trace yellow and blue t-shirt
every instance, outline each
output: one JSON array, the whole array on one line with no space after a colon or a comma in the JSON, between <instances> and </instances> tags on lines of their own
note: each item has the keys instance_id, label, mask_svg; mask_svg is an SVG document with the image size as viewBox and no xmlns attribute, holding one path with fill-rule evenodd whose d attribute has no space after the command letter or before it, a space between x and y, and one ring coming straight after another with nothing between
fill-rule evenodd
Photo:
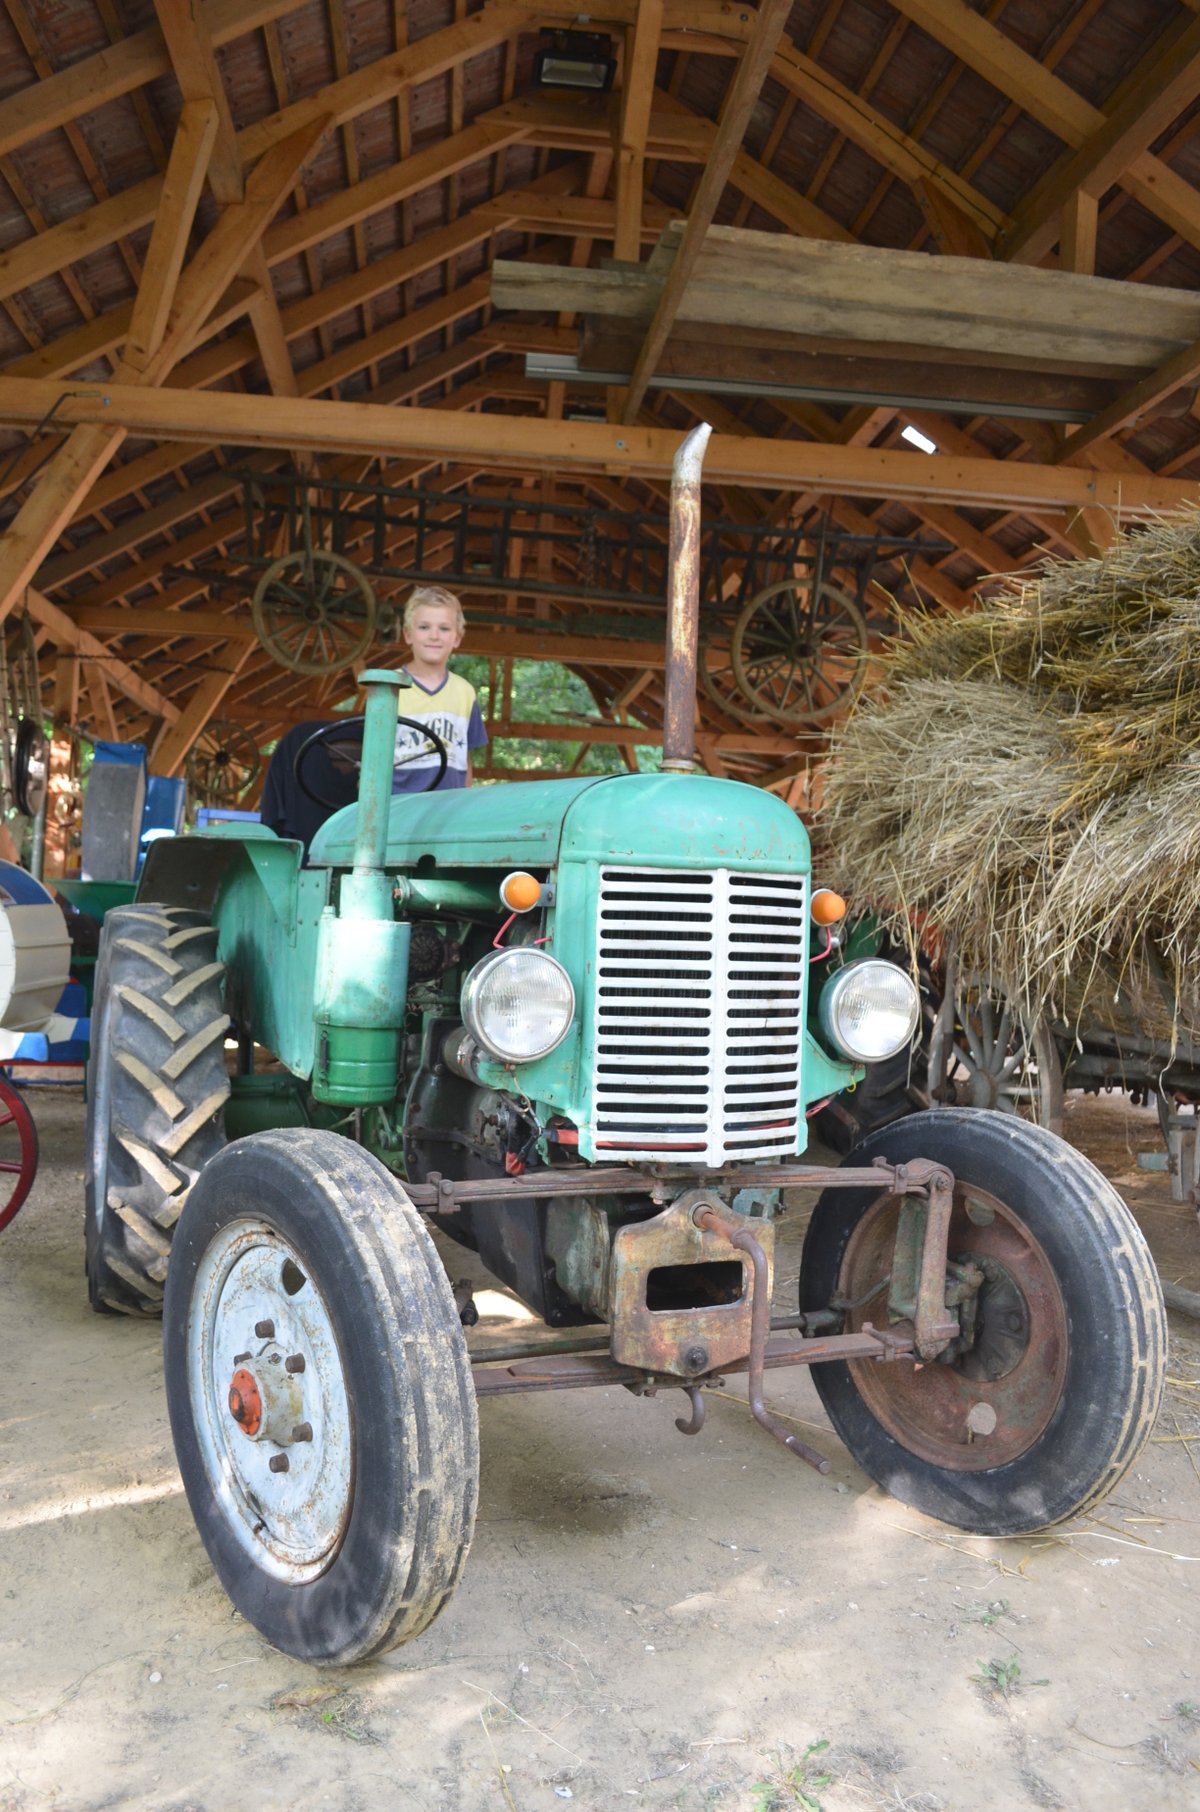
<instances>
[{"instance_id":1,"label":"yellow and blue t-shirt","mask_svg":"<svg viewBox=\"0 0 1200 1812\"><path fill-rule=\"evenodd\" d=\"M448 759L446 772L440 783L440 790L465 787L471 752L487 745L488 739L474 688L461 676L449 671L441 685L432 691L413 677L411 686L398 693L400 715L426 724L446 747ZM424 791L439 759L430 746L414 731L402 725L397 726L392 794Z\"/></svg>"}]
</instances>

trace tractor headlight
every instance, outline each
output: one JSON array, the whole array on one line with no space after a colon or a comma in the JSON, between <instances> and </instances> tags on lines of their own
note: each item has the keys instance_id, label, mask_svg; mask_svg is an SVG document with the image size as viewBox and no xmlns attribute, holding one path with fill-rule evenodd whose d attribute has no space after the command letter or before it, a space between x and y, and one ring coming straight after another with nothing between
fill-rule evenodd
<instances>
[{"instance_id":1,"label":"tractor headlight","mask_svg":"<svg viewBox=\"0 0 1200 1812\"><path fill-rule=\"evenodd\" d=\"M916 987L906 971L883 959L864 959L848 963L826 987L820 998L819 1017L825 1035L844 1056L857 1063L873 1063L892 1056L912 1040L919 1014L919 999Z\"/></svg>"},{"instance_id":2,"label":"tractor headlight","mask_svg":"<svg viewBox=\"0 0 1200 1812\"><path fill-rule=\"evenodd\" d=\"M461 1000L463 1020L469 1032L486 1051L507 1062L522 1062L540 1058L554 1049L566 1035L574 1015L575 1001L572 983L563 966L546 952L524 946L493 951L473 968L464 981Z\"/></svg>"}]
</instances>

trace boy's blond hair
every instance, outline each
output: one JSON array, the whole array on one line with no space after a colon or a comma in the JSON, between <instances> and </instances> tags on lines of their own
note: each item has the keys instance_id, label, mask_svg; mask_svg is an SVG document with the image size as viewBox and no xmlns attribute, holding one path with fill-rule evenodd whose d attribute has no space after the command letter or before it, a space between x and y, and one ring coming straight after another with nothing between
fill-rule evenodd
<instances>
[{"instance_id":1,"label":"boy's blond hair","mask_svg":"<svg viewBox=\"0 0 1200 1812\"><path fill-rule=\"evenodd\" d=\"M454 613L456 629L460 634L465 630L465 617L462 605L457 595L441 585L424 585L414 588L405 605L403 615L403 627L406 633L410 628L412 619L418 609L426 607L444 608Z\"/></svg>"}]
</instances>

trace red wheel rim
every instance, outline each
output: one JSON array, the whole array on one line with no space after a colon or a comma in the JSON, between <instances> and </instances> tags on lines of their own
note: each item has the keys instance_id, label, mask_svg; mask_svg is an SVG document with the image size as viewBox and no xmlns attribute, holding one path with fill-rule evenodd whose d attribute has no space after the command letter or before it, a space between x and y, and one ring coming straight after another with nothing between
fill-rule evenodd
<instances>
[{"instance_id":1,"label":"red wheel rim","mask_svg":"<svg viewBox=\"0 0 1200 1812\"><path fill-rule=\"evenodd\" d=\"M994 1194L960 1181L956 1184L949 1245L950 1256L959 1261L970 1258L990 1273L992 1299L1000 1319L1011 1313L1022 1323L1020 1335L1012 1334L992 1376L973 1374L966 1363L917 1365L905 1359L887 1364L854 1360L849 1367L860 1395L876 1420L901 1446L929 1463L952 1471L981 1471L1012 1462L1036 1442L1052 1419L1063 1391L1069 1341L1067 1315L1058 1281L1043 1248L1017 1214ZM848 1301L859 1302L889 1273L897 1222L898 1198L882 1197L858 1223L843 1259L839 1289ZM857 1331L865 1320L885 1320L883 1288L847 1316L847 1331ZM995 1427L986 1439L974 1441L968 1433L970 1410L984 1403L995 1413Z\"/></svg>"},{"instance_id":2,"label":"red wheel rim","mask_svg":"<svg viewBox=\"0 0 1200 1812\"><path fill-rule=\"evenodd\" d=\"M35 1125L24 1099L8 1080L0 1076L0 1231L7 1227L24 1203L36 1175L38 1159L38 1145Z\"/></svg>"}]
</instances>

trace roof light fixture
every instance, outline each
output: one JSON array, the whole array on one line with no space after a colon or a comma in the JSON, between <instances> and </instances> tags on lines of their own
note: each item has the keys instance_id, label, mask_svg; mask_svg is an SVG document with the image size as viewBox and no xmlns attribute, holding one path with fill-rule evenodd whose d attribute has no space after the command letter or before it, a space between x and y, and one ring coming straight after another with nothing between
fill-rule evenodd
<instances>
[{"instance_id":1,"label":"roof light fixture","mask_svg":"<svg viewBox=\"0 0 1200 1812\"><path fill-rule=\"evenodd\" d=\"M549 34L549 42L534 55L533 77L536 86L607 92L612 86L616 65L612 41L607 35L572 31L559 31Z\"/></svg>"}]
</instances>

